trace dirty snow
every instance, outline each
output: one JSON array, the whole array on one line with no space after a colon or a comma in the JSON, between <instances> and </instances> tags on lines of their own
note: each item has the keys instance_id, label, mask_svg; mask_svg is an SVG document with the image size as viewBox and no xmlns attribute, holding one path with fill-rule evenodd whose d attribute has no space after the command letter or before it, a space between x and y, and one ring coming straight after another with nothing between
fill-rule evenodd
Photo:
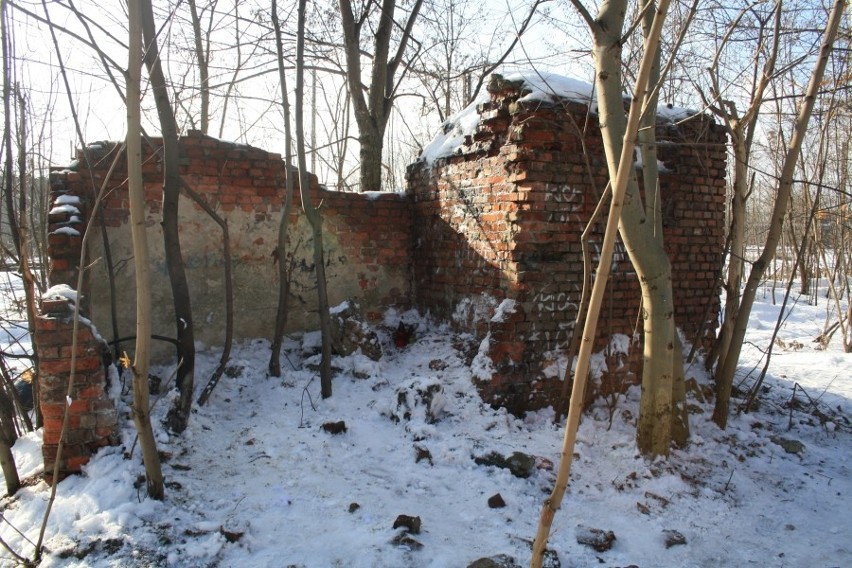
<instances>
[{"instance_id":1,"label":"dirty snow","mask_svg":"<svg viewBox=\"0 0 852 568\"><path fill-rule=\"evenodd\" d=\"M482 403L472 384L471 361L489 347L411 312L388 312L381 330L385 355L377 364L358 355L335 359L334 396L322 401L315 372L305 365L317 349L314 334L288 338L281 378L267 377L268 341L255 339L236 346L228 370L205 407L196 408L187 431L179 437L166 434L161 423L170 394L152 409L167 487L163 503L145 498L140 454L129 417L129 382L114 376L112 390L124 415L123 446L102 450L80 475L62 481L46 533L47 554L41 566L464 567L477 558L503 553L526 565L540 509L554 478L545 468L522 480L497 467L477 465L472 458L491 452L521 451L557 463L563 433L549 409L519 419ZM712 405L693 397L692 444L663 461L638 457L634 441L638 391L594 405L585 416L579 434L572 483L554 523L550 544L564 567L637 565L642 567L847 566L852 555L852 441L850 431L852 357L833 344L823 352L811 341L821 330L826 307L799 303L786 321L757 412L732 416L730 428L723 433L709 421ZM50 489L38 480L3 502L2 540L29 557ZM740 379L757 364L779 310L765 297L757 304L755 321L767 323L750 331ZM402 400L416 404L415 388L441 385L440 418L431 423L422 407L414 407L409 419L392 420ZM13 449L23 477L37 474L41 467L38 431L18 441ZM422 532L410 536L424 547L391 544L402 529L391 528L400 513L422 518ZM615 533L612 550L600 553L575 541L592 527ZM219 350L199 352L195 382L202 386L218 363ZM397 350L389 336L399 320L416 326L416 342ZM665 549L665 530L680 531L688 543ZM791 455L771 439L799 440L805 450ZM343 420L348 431L335 436L322 430L322 423ZM701 385L710 384L698 361L686 373ZM499 492L506 507L490 509L486 500ZM13 566L9 554L0 550L0 566ZM161 367L154 372L167 379L173 370ZM817 413L801 389L819 405Z\"/></svg>"}]
</instances>

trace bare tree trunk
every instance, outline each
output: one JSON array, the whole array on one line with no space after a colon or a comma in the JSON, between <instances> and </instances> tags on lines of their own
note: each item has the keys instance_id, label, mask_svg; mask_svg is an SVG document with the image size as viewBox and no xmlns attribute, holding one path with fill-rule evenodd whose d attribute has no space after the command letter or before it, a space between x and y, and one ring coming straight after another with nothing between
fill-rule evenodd
<instances>
[{"instance_id":1,"label":"bare tree trunk","mask_svg":"<svg viewBox=\"0 0 852 568\"><path fill-rule=\"evenodd\" d=\"M782 167L768 233L762 253L752 267L744 290L740 307L736 316L729 351L724 360L724 364L717 368L716 379L717 397L712 420L723 430L727 424L732 386L749 318L761 280L773 261L783 230L783 226L792 190L794 173L820 84L836 37L846 0L835 0L833 7L828 20L819 58L815 64L812 75L797 116L792 137L789 143Z\"/></svg>"},{"instance_id":2,"label":"bare tree trunk","mask_svg":"<svg viewBox=\"0 0 852 568\"><path fill-rule=\"evenodd\" d=\"M317 282L319 319L322 338L322 350L320 372L322 398L329 398L332 394L331 359L331 332L323 247L322 217L311 202L309 192L309 176L307 171L303 122L303 104L304 94L302 88L297 88L295 100L295 117L296 141L299 169L299 184L303 208L312 230L314 260ZM299 0L296 72L296 85L304 85L304 35L306 0Z\"/></svg>"},{"instance_id":3,"label":"bare tree trunk","mask_svg":"<svg viewBox=\"0 0 852 568\"><path fill-rule=\"evenodd\" d=\"M270 376L281 376L280 356L285 328L288 317L290 288L289 264L287 259L289 218L292 206L293 188L292 148L290 118L290 108L284 64L283 43L277 8L277 0L272 0L271 14L275 35L278 68L284 118L285 162L285 199L278 230L278 241L274 259L278 264L279 290L275 325L272 338L270 359L268 367ZM314 95L316 92L316 77L314 73Z\"/></svg>"},{"instance_id":4,"label":"bare tree trunk","mask_svg":"<svg viewBox=\"0 0 852 568\"><path fill-rule=\"evenodd\" d=\"M648 375L643 371L642 383L643 391L637 428L637 438L640 452L667 455L671 441L682 447L689 437L685 392L683 385L683 354L675 323L670 261L663 242L663 223L656 138L657 111L661 76L661 49L654 51L649 80L652 90L646 92L643 104L643 114L637 136L641 154L645 202L643 216L638 218L635 227L622 227L622 235L627 229L633 234L623 238L627 244L651 237L654 241L653 251L656 258L644 259L648 251L638 247L643 260L633 260L634 266L645 265L648 260L651 273L661 269L660 282L668 286L662 287L650 282L647 287L643 285L645 273L637 271L643 291L643 308L652 306L645 330L645 364L652 358L670 356L670 362L662 361L660 367ZM649 37L656 16L652 0L641 0L643 37ZM648 329L656 336L651 350L648 349ZM653 298L654 304L645 304L645 296ZM669 409L670 417L657 415ZM631 217L622 215L622 224Z\"/></svg>"},{"instance_id":5,"label":"bare tree trunk","mask_svg":"<svg viewBox=\"0 0 852 568\"><path fill-rule=\"evenodd\" d=\"M15 404L6 389L15 388L5 380L0 385L0 464L5 480L7 495L14 495L20 487L20 481L13 453L11 449L18 437L15 425Z\"/></svg>"},{"instance_id":6,"label":"bare tree trunk","mask_svg":"<svg viewBox=\"0 0 852 568\"><path fill-rule=\"evenodd\" d=\"M733 195L731 199L729 234L730 247L729 249L727 278L724 282L725 296L725 305L720 333L714 352L718 358L718 363L722 364L725 356L729 350L733 326L735 322L734 318L739 309L740 301L740 289L744 272L744 260L742 255L745 247L746 198L747 192L747 153L741 132L731 134L732 145L734 152L734 174ZM708 366L713 364L714 357L708 357L706 362Z\"/></svg>"},{"instance_id":7,"label":"bare tree trunk","mask_svg":"<svg viewBox=\"0 0 852 568\"><path fill-rule=\"evenodd\" d=\"M657 17L646 41L646 46L637 76L634 94L630 107L630 113L622 131L624 141L612 181L612 197L609 214L601 248L600 256L583 331L583 339L577 361L575 378L565 431L556 481L551 495L546 499L541 511L539 524L533 546L531 568L541 568L552 523L567 489L577 432L582 412L583 402L599 315L607 281L610 272L618 222L622 216L626 193L630 179L636 180L632 168L634 146L642 112L641 105L648 87L648 80L653 62L649 54L657 50L659 39L669 2L661 0L657 13ZM600 19L614 6L605 2L601 7L598 20L593 21L589 13L580 4L575 4L594 33L597 22L603 27L608 20ZM607 120L608 115L601 114L601 121Z\"/></svg>"},{"instance_id":8,"label":"bare tree trunk","mask_svg":"<svg viewBox=\"0 0 852 568\"><path fill-rule=\"evenodd\" d=\"M127 82L128 133L127 138L128 188L136 281L136 312L137 324L135 360L132 367L134 397L132 411L139 438L146 472L147 492L151 498L161 500L164 495L164 483L156 443L150 421L148 379L151 333L151 303L148 248L145 221L145 202L142 175L142 159L140 114L141 62L139 58L142 52L141 37L142 0L131 0L128 7L130 26L129 59L129 72Z\"/></svg>"},{"instance_id":9,"label":"bare tree trunk","mask_svg":"<svg viewBox=\"0 0 852 568\"><path fill-rule=\"evenodd\" d=\"M178 227L178 218L181 183L179 168L179 141L174 114L168 95L168 90L159 55L151 0L141 0L142 18L141 24L145 43L145 62L151 81L163 139L163 218L162 225L167 269L172 290L178 349L177 385L180 396L169 413L167 421L170 429L181 433L187 426L193 399L195 359L194 330L190 295L182 255Z\"/></svg>"},{"instance_id":10,"label":"bare tree trunk","mask_svg":"<svg viewBox=\"0 0 852 568\"><path fill-rule=\"evenodd\" d=\"M360 151L360 191L381 191L383 138L393 104L396 87L395 77L411 35L412 29L424 0L415 0L405 26L400 26L401 32L396 54L390 60L390 42L397 24L393 21L397 0L381 0L377 25L374 34L371 75L365 98L361 62L361 33L365 23L369 25L368 19L373 4L363 4L362 13L357 16L353 11L351 0L338 0L344 36L344 46L347 82L359 131Z\"/></svg>"},{"instance_id":11,"label":"bare tree trunk","mask_svg":"<svg viewBox=\"0 0 852 568\"><path fill-rule=\"evenodd\" d=\"M209 127L209 104L210 100L209 83L208 58L208 52L204 48L200 17L198 12L196 0L188 0L190 11L193 31L195 52L200 81L201 108L200 129L203 134L207 135Z\"/></svg>"},{"instance_id":12,"label":"bare tree trunk","mask_svg":"<svg viewBox=\"0 0 852 568\"><path fill-rule=\"evenodd\" d=\"M663 244L662 234L654 231L653 223L648 222L631 163L629 170L623 209L620 220L619 231L639 280L642 292L642 315L644 322L644 346L641 401L637 437L638 448L644 455L668 455L672 439L672 422L677 410L673 395L673 375L675 326L670 263ZM602 137L611 179L620 174L618 161L625 141L626 123L622 95L621 52L619 47L626 9L626 0L609 0L602 3L593 27L596 84ZM647 197L656 193L657 180L645 180ZM653 102L647 92L641 92L642 100L645 105ZM642 110L656 118L656 108ZM647 58L655 57L655 53L648 53Z\"/></svg>"},{"instance_id":13,"label":"bare tree trunk","mask_svg":"<svg viewBox=\"0 0 852 568\"><path fill-rule=\"evenodd\" d=\"M226 320L224 344L219 364L211 376L198 398L198 405L204 405L224 372L229 359L233 342L234 314L232 264L229 232L227 220L218 215L212 207L181 178L183 191L219 225L222 231L226 310Z\"/></svg>"},{"instance_id":14,"label":"bare tree trunk","mask_svg":"<svg viewBox=\"0 0 852 568\"><path fill-rule=\"evenodd\" d=\"M2 42L3 94L4 125L3 140L5 158L4 163L5 174L4 178L3 197L6 210L6 219L9 224L16 255L20 257L20 243L18 225L18 220L15 214L14 201L14 167L12 147L13 132L11 119L14 113L12 108L11 79L11 41L8 33L6 16L7 2L3 1L0 13L0 42Z\"/></svg>"}]
</instances>

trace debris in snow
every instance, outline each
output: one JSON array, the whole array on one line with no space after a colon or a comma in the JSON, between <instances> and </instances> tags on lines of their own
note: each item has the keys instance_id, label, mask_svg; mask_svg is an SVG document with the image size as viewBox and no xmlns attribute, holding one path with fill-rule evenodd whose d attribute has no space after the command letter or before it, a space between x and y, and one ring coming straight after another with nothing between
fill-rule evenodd
<instances>
[{"instance_id":1,"label":"debris in snow","mask_svg":"<svg viewBox=\"0 0 852 568\"><path fill-rule=\"evenodd\" d=\"M502 508L506 506L506 502L505 501L500 493L496 493L496 494L488 498L487 503L490 508Z\"/></svg>"},{"instance_id":2,"label":"debris in snow","mask_svg":"<svg viewBox=\"0 0 852 568\"><path fill-rule=\"evenodd\" d=\"M351 502L348 508L348 513L353 513L360 509L360 505L356 502Z\"/></svg>"},{"instance_id":3,"label":"debris in snow","mask_svg":"<svg viewBox=\"0 0 852 568\"><path fill-rule=\"evenodd\" d=\"M403 514L400 514L393 523L393 530L402 527L408 532L412 534L420 534L422 523L420 516L411 516Z\"/></svg>"},{"instance_id":4,"label":"debris in snow","mask_svg":"<svg viewBox=\"0 0 852 568\"><path fill-rule=\"evenodd\" d=\"M777 435L770 438L771 441L784 449L786 453L800 455L804 452L805 447L803 443L797 440L782 437Z\"/></svg>"},{"instance_id":5,"label":"debris in snow","mask_svg":"<svg viewBox=\"0 0 852 568\"><path fill-rule=\"evenodd\" d=\"M394 422L404 421L421 420L428 424L436 423L444 414L447 401L440 383L426 379L416 379L397 389L396 394L396 406L389 416Z\"/></svg>"},{"instance_id":6,"label":"debris in snow","mask_svg":"<svg viewBox=\"0 0 852 568\"><path fill-rule=\"evenodd\" d=\"M358 305L352 301L346 301L331 310L331 329L332 343L336 352L340 355L348 356L360 349L362 353L374 361L378 361L382 356L381 345L377 335L364 320Z\"/></svg>"},{"instance_id":7,"label":"debris in snow","mask_svg":"<svg viewBox=\"0 0 852 568\"><path fill-rule=\"evenodd\" d=\"M612 531L605 531L600 529L587 527L579 524L576 531L576 539L578 543L594 548L598 552L604 552L611 549L616 538Z\"/></svg>"},{"instance_id":8,"label":"debris in snow","mask_svg":"<svg viewBox=\"0 0 852 568\"><path fill-rule=\"evenodd\" d=\"M338 434L347 433L347 427L345 421L341 421L331 422L326 422L321 425L321 429L326 432L334 435Z\"/></svg>"},{"instance_id":9,"label":"debris in snow","mask_svg":"<svg viewBox=\"0 0 852 568\"><path fill-rule=\"evenodd\" d=\"M516 451L507 457L497 452L491 452L486 455L473 458L476 464L496 467L509 470L515 476L521 478L528 478L535 472L536 466L536 458L522 452Z\"/></svg>"},{"instance_id":10,"label":"debris in snow","mask_svg":"<svg viewBox=\"0 0 852 568\"><path fill-rule=\"evenodd\" d=\"M247 532L247 525L243 522L238 524L227 524L220 526L219 531L228 543L234 543L240 540Z\"/></svg>"},{"instance_id":11,"label":"debris in snow","mask_svg":"<svg viewBox=\"0 0 852 568\"><path fill-rule=\"evenodd\" d=\"M663 531L665 547L668 549L674 546L683 545L687 545L687 540L683 534L676 530L667 529Z\"/></svg>"},{"instance_id":12,"label":"debris in snow","mask_svg":"<svg viewBox=\"0 0 852 568\"><path fill-rule=\"evenodd\" d=\"M412 551L419 550L423 548L423 544L409 536L406 532L402 532L392 539L391 544L402 547L407 548Z\"/></svg>"},{"instance_id":13,"label":"debris in snow","mask_svg":"<svg viewBox=\"0 0 852 568\"><path fill-rule=\"evenodd\" d=\"M411 343L413 340L415 326L406 324L401 320L393 334L393 342L398 349L402 349Z\"/></svg>"},{"instance_id":14,"label":"debris in snow","mask_svg":"<svg viewBox=\"0 0 852 568\"><path fill-rule=\"evenodd\" d=\"M468 565L467 568L522 568L520 564L517 563L514 557L504 554L499 554L494 556L479 558Z\"/></svg>"},{"instance_id":15,"label":"debris in snow","mask_svg":"<svg viewBox=\"0 0 852 568\"><path fill-rule=\"evenodd\" d=\"M428 461L430 466L434 465L432 455L430 451L427 448L417 445L414 446L416 453L415 463L419 463L419 462L424 460Z\"/></svg>"}]
</instances>

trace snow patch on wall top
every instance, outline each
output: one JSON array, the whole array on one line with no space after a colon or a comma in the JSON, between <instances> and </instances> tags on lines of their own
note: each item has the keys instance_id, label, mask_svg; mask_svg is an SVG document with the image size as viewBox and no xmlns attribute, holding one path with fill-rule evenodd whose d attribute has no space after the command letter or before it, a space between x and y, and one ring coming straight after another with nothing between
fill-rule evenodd
<instances>
[{"instance_id":1,"label":"snow patch on wall top","mask_svg":"<svg viewBox=\"0 0 852 568\"><path fill-rule=\"evenodd\" d=\"M556 74L532 71L517 72L505 75L504 80L514 82L523 81L522 91L527 93L518 99L518 102L567 100L588 105L594 96L594 85L581 80ZM476 107L490 100L490 93L484 91L464 109L444 122L439 133L422 150L419 160L431 165L435 160L454 154L465 142L465 137L473 135L480 123L480 115ZM670 105L659 105L658 116L668 121L681 120L697 113ZM596 104L592 104L594 113L597 109Z\"/></svg>"}]
</instances>

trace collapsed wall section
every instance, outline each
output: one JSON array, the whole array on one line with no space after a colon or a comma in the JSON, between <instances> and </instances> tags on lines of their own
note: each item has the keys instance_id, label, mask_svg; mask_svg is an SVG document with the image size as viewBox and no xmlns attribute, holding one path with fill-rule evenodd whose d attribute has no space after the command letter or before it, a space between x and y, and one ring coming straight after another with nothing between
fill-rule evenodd
<instances>
[{"instance_id":1,"label":"collapsed wall section","mask_svg":"<svg viewBox=\"0 0 852 568\"><path fill-rule=\"evenodd\" d=\"M453 318L458 326L487 339L487 351L494 368L479 386L487 401L519 411L555 403L562 388L561 378L567 362L563 357L572 339L583 286L583 248L581 236L609 179L597 119L584 103L561 97L527 99L524 83L496 79L489 86L490 99L477 107L478 124L448 155L415 164L409 170L409 187L413 191L415 223L419 230L414 260L415 303L441 317ZM678 124L663 120L658 126L662 223L673 270L675 320L688 341L708 342L713 337L718 306L718 277L722 263L725 199L725 135L706 117L698 115ZM615 334L623 334L628 340L618 340L620 350L641 332L640 286L623 246L619 242L598 328L597 349L603 349ZM611 356L609 372L622 380L634 377L626 356ZM592 230L587 246L594 263L602 232L600 224Z\"/></svg>"}]
</instances>

